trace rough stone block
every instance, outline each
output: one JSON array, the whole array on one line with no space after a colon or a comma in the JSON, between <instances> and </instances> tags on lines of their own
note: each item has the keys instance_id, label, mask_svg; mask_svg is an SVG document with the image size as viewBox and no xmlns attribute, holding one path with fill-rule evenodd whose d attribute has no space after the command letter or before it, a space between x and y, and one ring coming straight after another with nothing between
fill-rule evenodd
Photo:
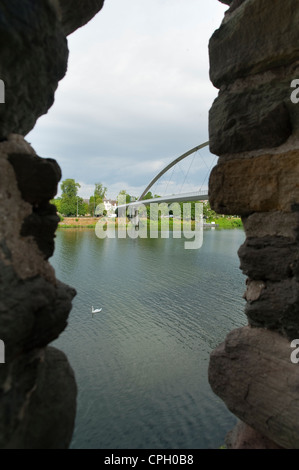
<instances>
[{"instance_id":1,"label":"rough stone block","mask_svg":"<svg viewBox=\"0 0 299 470\"><path fill-rule=\"evenodd\" d=\"M256 85L245 85L233 91L224 91L219 93L209 112L209 135L211 152L218 155L238 153L247 151L277 147L285 143L291 134L299 131L299 107L290 101L291 91L290 85L293 78L291 75L288 79L279 77L268 82Z\"/></svg>"},{"instance_id":2,"label":"rough stone block","mask_svg":"<svg viewBox=\"0 0 299 470\"><path fill-rule=\"evenodd\" d=\"M230 6L229 10L225 13L229 15L230 14L236 9L240 6L241 6L244 1L248 1L246 0L234 0L227 2Z\"/></svg>"},{"instance_id":3,"label":"rough stone block","mask_svg":"<svg viewBox=\"0 0 299 470\"><path fill-rule=\"evenodd\" d=\"M243 245L239 249L238 254L241 261L240 267L245 275L249 276L252 279L278 281L292 277L296 277L299 272L299 245L288 238L274 237L251 238L247 238Z\"/></svg>"},{"instance_id":4,"label":"rough stone block","mask_svg":"<svg viewBox=\"0 0 299 470\"><path fill-rule=\"evenodd\" d=\"M16 175L18 186L21 192L23 199L33 205L38 205L46 203L56 195L58 183L61 178L61 171L59 166L55 160L51 159L44 159L35 155L20 154L14 153L8 154L8 159L14 169Z\"/></svg>"},{"instance_id":5,"label":"rough stone block","mask_svg":"<svg viewBox=\"0 0 299 470\"><path fill-rule=\"evenodd\" d=\"M298 397L299 383L298 364L293 364L290 359L292 349L288 340L275 332L259 328L244 327L230 332L225 341L213 351L210 357L209 372L209 381L213 390L226 404L229 409L241 420L271 441L284 448L299 449L299 402Z\"/></svg>"},{"instance_id":6,"label":"rough stone block","mask_svg":"<svg viewBox=\"0 0 299 470\"><path fill-rule=\"evenodd\" d=\"M52 254L54 245L54 232L57 226L58 220L55 209L48 202L56 193L58 181L61 175L59 166L54 160L37 157L34 151L22 137L13 135L7 141L0 143L0 218L2 222L0 226L0 259L7 265L11 265L18 276L23 280L40 275L54 285L56 281L54 271L50 264L45 261Z\"/></svg>"},{"instance_id":7,"label":"rough stone block","mask_svg":"<svg viewBox=\"0 0 299 470\"><path fill-rule=\"evenodd\" d=\"M248 318L249 324L256 327L266 328L277 331L291 340L295 338L299 338L299 282L294 278L290 278L279 282L263 281L257 281L247 280L247 289L243 297L247 300L245 311Z\"/></svg>"},{"instance_id":8,"label":"rough stone block","mask_svg":"<svg viewBox=\"0 0 299 470\"><path fill-rule=\"evenodd\" d=\"M69 446L72 436L75 418L77 389L73 371L70 366L64 353L52 347L25 353L6 364L1 365L0 378L0 393L1 397L0 406L1 421L0 426L0 449L64 449Z\"/></svg>"},{"instance_id":9,"label":"rough stone block","mask_svg":"<svg viewBox=\"0 0 299 470\"><path fill-rule=\"evenodd\" d=\"M0 140L4 139L11 133L26 135L34 126L38 117L46 113L54 101L54 94L59 82L64 76L67 68L68 52L67 42L61 25L55 13L47 0L0 0L0 42L5 46L0 49L0 78L5 82L5 104L0 106Z\"/></svg>"},{"instance_id":10,"label":"rough stone block","mask_svg":"<svg viewBox=\"0 0 299 470\"><path fill-rule=\"evenodd\" d=\"M297 212L289 213L279 212L266 213L256 213L252 214L248 217L243 217L242 220L245 231L247 237L272 237L274 236L288 238L293 242L299 240L299 213Z\"/></svg>"},{"instance_id":11,"label":"rough stone block","mask_svg":"<svg viewBox=\"0 0 299 470\"><path fill-rule=\"evenodd\" d=\"M82 0L49 0L52 4L56 10L59 18L62 24L63 30L66 35L70 34L80 27L84 25L89 21L100 11L104 4L104 0L84 0L82 3Z\"/></svg>"},{"instance_id":12,"label":"rough stone block","mask_svg":"<svg viewBox=\"0 0 299 470\"><path fill-rule=\"evenodd\" d=\"M268 439L264 436L257 432L252 428L244 423L239 421L233 430L228 433L225 440L228 449L282 449L282 447L277 445Z\"/></svg>"},{"instance_id":13,"label":"rough stone block","mask_svg":"<svg viewBox=\"0 0 299 470\"><path fill-rule=\"evenodd\" d=\"M274 155L268 154L246 159L237 159L225 161L219 161L212 171L210 176L209 185L209 197L211 206L217 213L232 215L236 214L244 216L257 212L283 211L288 212L297 211L299 200L299 151L295 150L281 154Z\"/></svg>"},{"instance_id":14,"label":"rough stone block","mask_svg":"<svg viewBox=\"0 0 299 470\"><path fill-rule=\"evenodd\" d=\"M6 356L8 362L23 351L45 346L50 342L57 338L67 325L67 320L72 304L72 300L75 295L75 290L57 280L55 285L40 277L30 278L24 281L18 277L11 266L6 266L0 261L0 324L1 338L4 342L6 346Z\"/></svg>"},{"instance_id":15,"label":"rough stone block","mask_svg":"<svg viewBox=\"0 0 299 470\"><path fill-rule=\"evenodd\" d=\"M45 259L49 258L53 255L55 246L55 233L59 222L59 218L57 214L57 210L55 206L51 204L43 204L37 208L33 207L32 213L25 219L20 232L21 236L24 237L32 236Z\"/></svg>"},{"instance_id":16,"label":"rough stone block","mask_svg":"<svg viewBox=\"0 0 299 470\"><path fill-rule=\"evenodd\" d=\"M213 84L218 88L231 83L238 78L264 72L279 67L288 65L298 60L299 50L299 32L298 28L299 18L299 12L297 0L284 0L283 5L280 1L258 0L246 0L215 32L209 42L210 66L210 77Z\"/></svg>"}]
</instances>

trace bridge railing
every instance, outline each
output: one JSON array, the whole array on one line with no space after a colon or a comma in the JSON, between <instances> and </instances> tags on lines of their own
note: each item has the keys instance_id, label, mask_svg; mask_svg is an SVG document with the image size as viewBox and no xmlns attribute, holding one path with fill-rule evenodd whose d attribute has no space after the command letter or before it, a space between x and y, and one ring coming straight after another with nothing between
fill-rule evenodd
<instances>
[{"instance_id":1,"label":"bridge railing","mask_svg":"<svg viewBox=\"0 0 299 470\"><path fill-rule=\"evenodd\" d=\"M128 203L118 204L117 208L135 207L135 208L139 207L143 205L148 205L152 203L159 203L184 202L194 201L207 200L208 198L208 190L203 190L201 191L186 193L176 195L172 194L172 195L163 196L156 198L140 200L133 201Z\"/></svg>"}]
</instances>

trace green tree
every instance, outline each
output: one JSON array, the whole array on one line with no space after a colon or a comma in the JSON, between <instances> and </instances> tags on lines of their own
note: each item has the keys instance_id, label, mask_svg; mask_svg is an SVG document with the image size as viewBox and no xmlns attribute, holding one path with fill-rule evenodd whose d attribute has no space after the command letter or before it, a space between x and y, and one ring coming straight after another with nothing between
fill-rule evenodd
<instances>
[{"instance_id":1,"label":"green tree","mask_svg":"<svg viewBox=\"0 0 299 470\"><path fill-rule=\"evenodd\" d=\"M101 184L103 183L95 183L95 186L94 195L99 198L103 200L105 199L107 191L107 187L105 187Z\"/></svg>"},{"instance_id":2,"label":"green tree","mask_svg":"<svg viewBox=\"0 0 299 470\"><path fill-rule=\"evenodd\" d=\"M128 194L126 190L125 191L124 189L120 191L117 197L117 204L126 204L131 202L133 198ZM115 212L117 216L118 218L118 210L117 208ZM128 208L127 213L129 213L129 209Z\"/></svg>"},{"instance_id":3,"label":"green tree","mask_svg":"<svg viewBox=\"0 0 299 470\"><path fill-rule=\"evenodd\" d=\"M185 212L184 209L184 203L180 203L181 207L181 212L183 218L183 216L187 219L191 218L191 220L195 220L196 212L195 207L196 209L196 204L200 201L189 201L190 207L188 206L185 207ZM204 210L205 205L203 203L203 212Z\"/></svg>"},{"instance_id":4,"label":"green tree","mask_svg":"<svg viewBox=\"0 0 299 470\"><path fill-rule=\"evenodd\" d=\"M73 197L77 196L78 188L80 188L81 187L79 183L76 183L74 179L66 179L61 183L62 197L63 199L63 196L72 197Z\"/></svg>"},{"instance_id":5,"label":"green tree","mask_svg":"<svg viewBox=\"0 0 299 470\"><path fill-rule=\"evenodd\" d=\"M132 198L131 197L127 192L127 191L123 189L123 190L120 191L117 197L118 202L120 199L124 202L122 203L130 203Z\"/></svg>"},{"instance_id":6,"label":"green tree","mask_svg":"<svg viewBox=\"0 0 299 470\"><path fill-rule=\"evenodd\" d=\"M67 179L62 182L61 187L62 193L60 203L60 211L63 215L68 217L70 216L83 215L82 212L84 212L83 205L84 203L82 198L77 195L80 184L76 183L74 179Z\"/></svg>"},{"instance_id":7,"label":"green tree","mask_svg":"<svg viewBox=\"0 0 299 470\"><path fill-rule=\"evenodd\" d=\"M79 198L78 201L78 215L82 216L86 215L89 211L89 205L81 198Z\"/></svg>"},{"instance_id":8,"label":"green tree","mask_svg":"<svg viewBox=\"0 0 299 470\"><path fill-rule=\"evenodd\" d=\"M57 198L56 198L50 201L50 203L56 206L56 209L58 213L61 213L61 198L59 197Z\"/></svg>"},{"instance_id":9,"label":"green tree","mask_svg":"<svg viewBox=\"0 0 299 470\"><path fill-rule=\"evenodd\" d=\"M95 196L91 196L89 199L88 207L88 211L90 215L95 216L95 212L97 205L101 203L102 201L101 199L97 199Z\"/></svg>"},{"instance_id":10,"label":"green tree","mask_svg":"<svg viewBox=\"0 0 299 470\"><path fill-rule=\"evenodd\" d=\"M153 196L151 191L149 191L142 199L143 200L152 199L155 197ZM156 198L156 195L155 196Z\"/></svg>"},{"instance_id":11,"label":"green tree","mask_svg":"<svg viewBox=\"0 0 299 470\"><path fill-rule=\"evenodd\" d=\"M102 204L104 199L105 199L107 191L107 188L102 185L102 183L95 183L95 187L93 196L90 197L89 201L88 210L90 214L94 216L97 215L97 205Z\"/></svg>"},{"instance_id":12,"label":"green tree","mask_svg":"<svg viewBox=\"0 0 299 470\"><path fill-rule=\"evenodd\" d=\"M213 210L211 209L209 201L208 202L203 204L203 217L208 221L210 221L218 217L217 213Z\"/></svg>"}]
</instances>

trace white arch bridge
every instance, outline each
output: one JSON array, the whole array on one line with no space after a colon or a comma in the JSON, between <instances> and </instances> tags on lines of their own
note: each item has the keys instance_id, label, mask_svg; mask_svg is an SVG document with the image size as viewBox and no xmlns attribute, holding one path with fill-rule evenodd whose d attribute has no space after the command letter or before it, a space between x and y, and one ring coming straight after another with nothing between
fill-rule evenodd
<instances>
[{"instance_id":1,"label":"white arch bridge","mask_svg":"<svg viewBox=\"0 0 299 470\"><path fill-rule=\"evenodd\" d=\"M156 198L147 199L143 199L152 187L166 172L177 164L181 161L204 147L208 146L209 140L197 146L176 158L161 170L151 181L137 200L127 203L118 205L116 209L120 209L123 210L127 208L132 209L132 213L137 210L139 206L144 205L148 205L152 203L163 203L184 202L193 201L208 200L208 190L200 190L193 192L167 195Z\"/></svg>"}]
</instances>

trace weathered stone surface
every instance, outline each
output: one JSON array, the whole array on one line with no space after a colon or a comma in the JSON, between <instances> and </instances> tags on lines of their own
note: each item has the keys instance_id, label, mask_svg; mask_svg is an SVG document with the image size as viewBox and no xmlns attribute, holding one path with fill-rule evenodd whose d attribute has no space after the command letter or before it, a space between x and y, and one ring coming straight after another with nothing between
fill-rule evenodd
<instances>
[{"instance_id":1,"label":"weathered stone surface","mask_svg":"<svg viewBox=\"0 0 299 470\"><path fill-rule=\"evenodd\" d=\"M8 362L23 351L45 346L50 342L57 338L66 326L72 300L75 294L75 290L57 281L56 286L41 277L36 277L25 280L19 279L11 266L5 266L0 261L0 326L1 338L4 342L6 346L6 357Z\"/></svg>"},{"instance_id":2,"label":"weathered stone surface","mask_svg":"<svg viewBox=\"0 0 299 470\"><path fill-rule=\"evenodd\" d=\"M75 290L56 280L54 270L46 260L52 254L54 244L53 239L58 220L55 207L49 204L49 199L55 195L60 174L59 166L52 160L39 158L30 146L21 136L9 135L7 141L0 143L0 246L0 336L5 345L5 364L0 367L0 413L3 418L0 427L0 448L61 448L69 446L75 415L76 397L76 386L70 368L62 354L49 352L49 357L40 349L58 337L61 332L65 329Z\"/></svg>"},{"instance_id":3,"label":"weathered stone surface","mask_svg":"<svg viewBox=\"0 0 299 470\"><path fill-rule=\"evenodd\" d=\"M61 176L61 171L56 161L52 159L43 159L35 155L22 154L16 153L8 153L8 161L12 164L23 200L32 204L32 212L24 221L21 231L21 235L25 237L33 236L39 248L44 253L46 260L54 253L54 235L59 222L59 218L56 213L56 208L47 202L57 194L57 186Z\"/></svg>"},{"instance_id":4,"label":"weathered stone surface","mask_svg":"<svg viewBox=\"0 0 299 470\"><path fill-rule=\"evenodd\" d=\"M259 299L261 295L262 291L262 290L266 288L266 285L264 281L247 279L246 281L247 287L245 294L242 296L249 302L253 302Z\"/></svg>"},{"instance_id":5,"label":"weathered stone surface","mask_svg":"<svg viewBox=\"0 0 299 470\"><path fill-rule=\"evenodd\" d=\"M245 312L248 318L249 324L256 327L267 328L278 332L290 339L299 338L299 282L294 278L290 278L279 282L263 281L253 281L248 278L247 285L247 289L244 296L247 301ZM260 290L257 289L257 283L260 287Z\"/></svg>"},{"instance_id":6,"label":"weathered stone surface","mask_svg":"<svg viewBox=\"0 0 299 470\"><path fill-rule=\"evenodd\" d=\"M284 0L283 5L280 1L270 2L266 0L246 0L233 14L229 16L229 20L223 23L210 39L209 47L210 57L210 79L218 89L223 85L228 85L238 78L247 76L290 64L298 60L299 52L299 32L297 26L299 22L299 12L297 0Z\"/></svg>"},{"instance_id":7,"label":"weathered stone surface","mask_svg":"<svg viewBox=\"0 0 299 470\"><path fill-rule=\"evenodd\" d=\"M211 355L209 377L212 388L225 402L230 410L242 420L228 438L228 447L235 449L299 448L298 405L299 390L298 365L290 362L290 340L299 338L299 120L299 105L290 98L297 95L290 83L299 76L299 9L296 0L278 0L274 2L267 0L219 0L229 6L221 25L210 40L210 76L213 83L220 91L209 113L209 136L211 152L220 157L210 176L209 195L211 206L218 213L242 216L247 239L238 252L243 272L248 276L245 297L247 304L245 310L249 323L249 327L234 331Z\"/></svg>"},{"instance_id":8,"label":"weathered stone surface","mask_svg":"<svg viewBox=\"0 0 299 470\"><path fill-rule=\"evenodd\" d=\"M34 206L32 213L25 219L20 233L22 237L32 236L37 244L38 247L43 254L45 259L49 258L53 255L55 246L54 237L55 239L55 234L59 221L55 205L49 204L43 204L36 208Z\"/></svg>"},{"instance_id":9,"label":"weathered stone surface","mask_svg":"<svg viewBox=\"0 0 299 470\"><path fill-rule=\"evenodd\" d=\"M0 366L0 449L28 449L37 448L58 449L68 447L72 436L76 407L76 386L73 373L64 354L52 348L44 349L47 344L55 339L65 327L75 290L56 280L54 270L47 261L54 248L54 234L58 221L55 208L48 201L55 196L61 175L60 168L54 160L40 158L23 138L34 126L39 116L46 113L53 103L58 82L64 77L67 68L68 50L65 36L87 22L102 8L103 0L21 0L0 0L0 40L3 46L0 51L0 78L6 86L0 109L0 324L1 339L5 344L5 363Z\"/></svg>"},{"instance_id":10,"label":"weathered stone surface","mask_svg":"<svg viewBox=\"0 0 299 470\"><path fill-rule=\"evenodd\" d=\"M244 423L239 421L233 430L228 433L225 440L226 445L228 449L283 449L271 441L264 436L257 432L252 428Z\"/></svg>"},{"instance_id":11,"label":"weathered stone surface","mask_svg":"<svg viewBox=\"0 0 299 470\"><path fill-rule=\"evenodd\" d=\"M80 27L84 25L89 21L100 11L103 6L105 0L84 0L84 2L81 0L49 0L57 11L58 17L60 19L65 35L68 35Z\"/></svg>"},{"instance_id":12,"label":"weathered stone surface","mask_svg":"<svg viewBox=\"0 0 299 470\"><path fill-rule=\"evenodd\" d=\"M211 152L217 155L229 154L279 146L285 142L295 130L299 130L299 109L290 99L290 85L292 77L283 80L279 77L266 83L248 88L244 86L241 90L221 92L214 102L209 112L210 148Z\"/></svg>"},{"instance_id":13,"label":"weathered stone surface","mask_svg":"<svg viewBox=\"0 0 299 470\"><path fill-rule=\"evenodd\" d=\"M252 279L278 281L295 276L299 273L299 251L298 244L287 238L274 237L261 237L247 238L244 243L239 249L238 254L241 261L240 267L244 273Z\"/></svg>"},{"instance_id":14,"label":"weathered stone surface","mask_svg":"<svg viewBox=\"0 0 299 470\"><path fill-rule=\"evenodd\" d=\"M293 364L290 359L291 350L289 341L277 333L263 329L257 328L244 327L233 331L228 335L225 341L213 351L210 358L209 373L209 381L214 392L223 399L228 407L238 418L281 447L299 449L299 424L298 420L299 406L298 394L299 384L298 364Z\"/></svg>"},{"instance_id":15,"label":"weathered stone surface","mask_svg":"<svg viewBox=\"0 0 299 470\"><path fill-rule=\"evenodd\" d=\"M47 201L55 195L60 174L60 170L56 162L36 156L31 148L24 140L12 136L10 141L0 143L0 215L3 222L0 227L0 325L1 339L5 342L7 358L12 358L22 351L44 346L56 338L65 327L75 291L57 281L52 267L44 260L53 253L54 235L58 220L55 208ZM10 312L16 312L15 316Z\"/></svg>"},{"instance_id":16,"label":"weathered stone surface","mask_svg":"<svg viewBox=\"0 0 299 470\"><path fill-rule=\"evenodd\" d=\"M243 5L241 4L247 0L234 0L230 2L230 8L228 12L229 13L231 13L240 6Z\"/></svg>"},{"instance_id":17,"label":"weathered stone surface","mask_svg":"<svg viewBox=\"0 0 299 470\"><path fill-rule=\"evenodd\" d=\"M61 171L56 161L52 159L43 159L33 154L12 153L8 153L8 160L12 165L15 173L18 186L24 201L29 202L32 206L32 213L25 218L23 224L21 231L21 235L25 237L33 236L39 248L44 253L46 260L54 253L54 235L59 222L59 218L56 213L56 208L47 202L56 195L58 183L61 177Z\"/></svg>"},{"instance_id":18,"label":"weathered stone surface","mask_svg":"<svg viewBox=\"0 0 299 470\"><path fill-rule=\"evenodd\" d=\"M0 140L6 138L8 134L13 133L25 135L33 128L38 117L46 113L53 103L55 91L59 82L65 74L67 66L68 52L66 39L56 15L47 0L36 1L32 0L0 0L0 42L6 46L0 49L0 78L5 82L5 105L0 106Z\"/></svg>"},{"instance_id":19,"label":"weathered stone surface","mask_svg":"<svg viewBox=\"0 0 299 470\"><path fill-rule=\"evenodd\" d=\"M0 424L0 448L5 449L60 449L67 448L71 440L75 418L77 389L73 372L64 354L52 347L44 349L39 349L23 354L1 366L0 375L0 412L2 418Z\"/></svg>"},{"instance_id":20,"label":"weathered stone surface","mask_svg":"<svg viewBox=\"0 0 299 470\"><path fill-rule=\"evenodd\" d=\"M211 206L218 213L231 215L236 214L245 216L255 212L281 211L290 212L297 209L299 200L299 151L295 150L286 153L273 155L269 154L247 159L238 159L226 161L220 161L213 169L210 176L209 187L209 195Z\"/></svg>"},{"instance_id":21,"label":"weathered stone surface","mask_svg":"<svg viewBox=\"0 0 299 470\"><path fill-rule=\"evenodd\" d=\"M286 213L276 211L278 212L264 213L256 213L252 214L248 217L243 217L242 220L247 237L275 237L273 236L289 238L292 244L295 241L299 241L299 212Z\"/></svg>"},{"instance_id":22,"label":"weathered stone surface","mask_svg":"<svg viewBox=\"0 0 299 470\"><path fill-rule=\"evenodd\" d=\"M229 16L247 0L219 0L220 2L230 6L230 7L225 13L225 18L223 21L225 22L228 16Z\"/></svg>"},{"instance_id":23,"label":"weathered stone surface","mask_svg":"<svg viewBox=\"0 0 299 470\"><path fill-rule=\"evenodd\" d=\"M35 155L31 155L12 153L8 153L8 159L14 169L21 194L23 199L35 206L44 203L46 203L56 195L58 183L61 178L61 171L59 166L55 160L51 159L44 159Z\"/></svg>"},{"instance_id":24,"label":"weathered stone surface","mask_svg":"<svg viewBox=\"0 0 299 470\"><path fill-rule=\"evenodd\" d=\"M0 225L0 260L6 265L12 266L18 277L23 280L34 277L39 275L55 285L56 281L54 271L50 264L44 260L51 250L50 246L53 241L49 240L50 232L44 242L48 245L47 252L41 256L41 251L31 235L35 235L38 239L38 234L34 233L26 227L27 232L22 232L23 225L27 218L32 216L35 212L40 210L39 205L33 206L22 198L21 193L18 186L17 177L12 165L8 160L8 155L19 153L24 154L24 162L27 158L31 159L35 154L31 147L25 142L24 138L15 136L9 136L9 140L4 142L0 143L0 218L2 222ZM40 159L36 157L37 168L40 166ZM26 168L23 173L25 181ZM53 185L56 189L57 182Z\"/></svg>"}]
</instances>

